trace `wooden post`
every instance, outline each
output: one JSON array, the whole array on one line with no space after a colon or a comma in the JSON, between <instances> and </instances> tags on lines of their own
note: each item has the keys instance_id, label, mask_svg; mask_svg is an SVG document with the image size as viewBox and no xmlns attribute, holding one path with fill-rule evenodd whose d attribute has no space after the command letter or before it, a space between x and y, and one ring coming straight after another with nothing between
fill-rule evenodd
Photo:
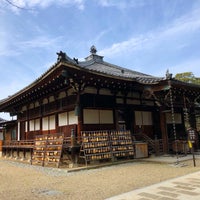
<instances>
[{"instance_id":1,"label":"wooden post","mask_svg":"<svg viewBox=\"0 0 200 200\"><path fill-rule=\"evenodd\" d=\"M193 161L194 168L195 166L196 168L196 164L194 152L194 148L192 148Z\"/></svg>"},{"instance_id":2,"label":"wooden post","mask_svg":"<svg viewBox=\"0 0 200 200\"><path fill-rule=\"evenodd\" d=\"M194 150L193 144L189 139L188 141L188 145L190 149L193 156L193 161L194 167L196 167L196 163L195 159Z\"/></svg>"},{"instance_id":3,"label":"wooden post","mask_svg":"<svg viewBox=\"0 0 200 200\"><path fill-rule=\"evenodd\" d=\"M155 139L157 140L154 140L155 144L155 155L158 156L160 155L159 140Z\"/></svg>"},{"instance_id":4,"label":"wooden post","mask_svg":"<svg viewBox=\"0 0 200 200\"><path fill-rule=\"evenodd\" d=\"M77 133L77 139L79 143L81 140L81 132L83 128L83 118L82 113L82 109L81 107L80 115L78 117Z\"/></svg>"},{"instance_id":5,"label":"wooden post","mask_svg":"<svg viewBox=\"0 0 200 200\"><path fill-rule=\"evenodd\" d=\"M164 153L168 153L168 137L166 129L166 120L165 113L163 113L163 109L161 107L160 112L160 125L162 134L163 146L163 151Z\"/></svg>"},{"instance_id":6,"label":"wooden post","mask_svg":"<svg viewBox=\"0 0 200 200\"><path fill-rule=\"evenodd\" d=\"M2 150L3 142L4 141L0 140L0 157L2 157Z\"/></svg>"},{"instance_id":7,"label":"wooden post","mask_svg":"<svg viewBox=\"0 0 200 200\"><path fill-rule=\"evenodd\" d=\"M26 149L24 147L23 152L23 156L22 160L25 160L26 156Z\"/></svg>"},{"instance_id":8,"label":"wooden post","mask_svg":"<svg viewBox=\"0 0 200 200\"><path fill-rule=\"evenodd\" d=\"M16 159L19 159L20 155L19 156L20 152L20 151L18 147L17 148L17 155Z\"/></svg>"}]
</instances>

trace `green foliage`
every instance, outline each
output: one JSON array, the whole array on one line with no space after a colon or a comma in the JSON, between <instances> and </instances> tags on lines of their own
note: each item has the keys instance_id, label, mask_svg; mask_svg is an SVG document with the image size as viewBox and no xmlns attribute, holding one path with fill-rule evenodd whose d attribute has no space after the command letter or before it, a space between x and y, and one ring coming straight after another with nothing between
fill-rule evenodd
<instances>
[{"instance_id":1,"label":"green foliage","mask_svg":"<svg viewBox=\"0 0 200 200\"><path fill-rule=\"evenodd\" d=\"M185 82L189 83L198 84L200 85L200 78L199 77L195 77L193 73L191 72L185 72L183 73L179 73L175 75L175 79Z\"/></svg>"}]
</instances>

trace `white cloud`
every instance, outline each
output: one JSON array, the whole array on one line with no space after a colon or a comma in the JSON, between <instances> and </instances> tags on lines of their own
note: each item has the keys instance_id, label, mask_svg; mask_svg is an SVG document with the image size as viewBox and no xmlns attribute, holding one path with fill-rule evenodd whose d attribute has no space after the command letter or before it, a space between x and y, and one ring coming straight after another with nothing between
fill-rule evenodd
<instances>
[{"instance_id":1,"label":"white cloud","mask_svg":"<svg viewBox=\"0 0 200 200\"><path fill-rule=\"evenodd\" d=\"M124 8L128 5L125 4L128 4L124 1L120 1L106 0L100 0L98 1L99 5L100 5L104 7L113 7Z\"/></svg>"},{"instance_id":2,"label":"white cloud","mask_svg":"<svg viewBox=\"0 0 200 200\"><path fill-rule=\"evenodd\" d=\"M135 1L129 0L97 0L98 4L104 7L115 7L120 9L124 9L132 7L140 7L145 5L150 2L143 0L133 0Z\"/></svg>"},{"instance_id":3,"label":"white cloud","mask_svg":"<svg viewBox=\"0 0 200 200\"><path fill-rule=\"evenodd\" d=\"M190 59L186 57L187 58L182 59L182 61L178 60L177 62L176 60L176 64L167 64L167 66L164 62L160 67L158 66L154 68L152 62L150 68L151 69L147 69L151 75L152 73L152 71L154 76L165 76L166 71L169 70L169 72L173 74L173 78L177 73L191 72L193 73L195 77L200 77L200 59Z\"/></svg>"},{"instance_id":4,"label":"white cloud","mask_svg":"<svg viewBox=\"0 0 200 200\"><path fill-rule=\"evenodd\" d=\"M192 72L196 77L200 77L200 59L194 59L192 60L188 60L184 62L180 63L177 63L179 64L173 66L169 66L169 70L173 73L174 77L177 73L190 72Z\"/></svg>"},{"instance_id":5,"label":"white cloud","mask_svg":"<svg viewBox=\"0 0 200 200\"><path fill-rule=\"evenodd\" d=\"M104 49L99 52L103 55L107 55L109 57L115 57L120 54L128 53L141 50L150 49L156 47L156 45L159 45L163 43L163 41L167 41L170 45L171 40L176 41L176 40L180 40L180 38L188 33L192 34L192 32L199 31L200 31L200 19L199 17L200 9L196 10L193 11L193 12L182 17L178 19L177 19L169 25L165 27L160 27L162 28L147 33L136 36L134 36L127 40L117 43L114 44L110 47ZM179 43L178 46L186 46L185 41L181 41L182 43Z\"/></svg>"},{"instance_id":6,"label":"white cloud","mask_svg":"<svg viewBox=\"0 0 200 200\"><path fill-rule=\"evenodd\" d=\"M200 19L199 17L200 9L195 9L197 10L193 10L192 12L185 15L177 19L164 31L162 32L166 35L168 35L183 34L188 32L192 33L191 32L195 31L200 28Z\"/></svg>"},{"instance_id":7,"label":"white cloud","mask_svg":"<svg viewBox=\"0 0 200 200\"><path fill-rule=\"evenodd\" d=\"M0 32L0 44L1 42L0 49L0 56L17 56L21 54L22 53L33 50L34 48L47 49L51 49L49 50L55 49L57 50L58 49L62 46L63 36L55 37L48 36L46 33L40 33L40 35L30 39L21 39L16 36L17 35L13 36L8 33L7 34L4 32Z\"/></svg>"},{"instance_id":8,"label":"white cloud","mask_svg":"<svg viewBox=\"0 0 200 200\"><path fill-rule=\"evenodd\" d=\"M10 33L9 33L6 31L0 31L0 56L4 56L17 55L20 53L18 52L17 52L15 48L12 47L14 46L12 46L15 39L13 39L15 38L11 36Z\"/></svg>"},{"instance_id":9,"label":"white cloud","mask_svg":"<svg viewBox=\"0 0 200 200\"><path fill-rule=\"evenodd\" d=\"M101 50L100 53L100 54L105 55L108 57L116 57L116 55L121 54L133 52L133 51L143 49L145 44L146 43L151 40L151 35L147 36L146 37L142 35L141 35L137 37L133 37L128 40L118 43L113 44L112 46L106 49Z\"/></svg>"},{"instance_id":10,"label":"white cloud","mask_svg":"<svg viewBox=\"0 0 200 200\"><path fill-rule=\"evenodd\" d=\"M17 43L17 47L18 45L20 49L35 48L51 48L57 46L60 40L61 42L62 38L63 37L56 37L52 38L47 36L48 35L43 36L45 35L41 35L39 36L34 38L30 40L22 41Z\"/></svg>"},{"instance_id":11,"label":"white cloud","mask_svg":"<svg viewBox=\"0 0 200 200\"><path fill-rule=\"evenodd\" d=\"M95 37L94 41L98 42L99 40L112 30L112 28L108 28L110 29L103 30Z\"/></svg>"},{"instance_id":12,"label":"white cloud","mask_svg":"<svg viewBox=\"0 0 200 200\"><path fill-rule=\"evenodd\" d=\"M85 0L55 0L57 1L53 0L11 0L7 1L2 1L0 2L0 6L5 6L10 9L14 12L18 14L20 13L21 9L25 9L35 11L34 8L38 7L41 8L46 8L53 5L58 6L74 6L81 10L85 9L84 8Z\"/></svg>"}]
</instances>

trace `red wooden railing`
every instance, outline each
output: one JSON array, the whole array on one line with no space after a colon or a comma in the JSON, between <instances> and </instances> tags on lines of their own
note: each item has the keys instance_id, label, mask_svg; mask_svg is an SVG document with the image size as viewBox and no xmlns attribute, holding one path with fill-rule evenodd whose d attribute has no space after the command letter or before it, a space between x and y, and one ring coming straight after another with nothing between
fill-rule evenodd
<instances>
[{"instance_id":1,"label":"red wooden railing","mask_svg":"<svg viewBox=\"0 0 200 200\"><path fill-rule=\"evenodd\" d=\"M3 143L2 147L5 148L3 147L12 148L33 148L34 144L34 140L22 140L18 141L16 140L12 140L10 141L3 141Z\"/></svg>"}]
</instances>

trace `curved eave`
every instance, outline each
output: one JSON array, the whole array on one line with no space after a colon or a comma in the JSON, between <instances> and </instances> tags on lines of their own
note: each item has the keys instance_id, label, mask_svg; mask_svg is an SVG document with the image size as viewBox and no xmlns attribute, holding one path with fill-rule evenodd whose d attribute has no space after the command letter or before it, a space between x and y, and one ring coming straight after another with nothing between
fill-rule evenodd
<instances>
[{"instance_id":1,"label":"curved eave","mask_svg":"<svg viewBox=\"0 0 200 200\"><path fill-rule=\"evenodd\" d=\"M180 88L186 91L189 90L195 91L196 92L200 94L200 85L195 84L191 83L189 83L177 80L178 79L172 79L171 81L170 79L172 87L175 87Z\"/></svg>"},{"instance_id":2,"label":"curved eave","mask_svg":"<svg viewBox=\"0 0 200 200\"><path fill-rule=\"evenodd\" d=\"M172 79L173 84L176 85L187 87L197 88L200 89L200 85L192 83L184 82L176 79Z\"/></svg>"},{"instance_id":3,"label":"curved eave","mask_svg":"<svg viewBox=\"0 0 200 200\"><path fill-rule=\"evenodd\" d=\"M0 101L0 109L3 110L3 108L8 106L9 105L13 104L15 102L20 101L20 99L28 98L27 97L27 96L32 94L37 91L40 90L46 85L50 84L50 81L47 81L50 76L57 70L58 70L61 65L61 63L55 63L52 67L43 74L33 82L31 84L24 88L19 91L11 96ZM60 76L55 74L54 77L54 78ZM46 80L46 84L45 82Z\"/></svg>"},{"instance_id":4,"label":"curved eave","mask_svg":"<svg viewBox=\"0 0 200 200\"><path fill-rule=\"evenodd\" d=\"M48 84L51 84L51 81L56 78L60 78L59 77L63 68L65 68L74 71L79 71L88 74L96 76L100 76L104 78L113 79L123 81L134 82L142 85L143 84L148 84L152 85L154 84L158 84L160 80L164 80L162 78L158 78L150 76L140 73L134 77L132 76L127 76L123 73L115 75L115 74L108 73L104 71L89 69L73 62L66 60L65 61L61 61L56 63L51 67L43 74L32 83L26 87L9 97L0 101L0 110L5 111L5 108L23 100L32 94L36 93L39 90L44 90L45 86L47 87ZM131 71L123 68L120 68L126 70L125 73Z\"/></svg>"}]
</instances>

